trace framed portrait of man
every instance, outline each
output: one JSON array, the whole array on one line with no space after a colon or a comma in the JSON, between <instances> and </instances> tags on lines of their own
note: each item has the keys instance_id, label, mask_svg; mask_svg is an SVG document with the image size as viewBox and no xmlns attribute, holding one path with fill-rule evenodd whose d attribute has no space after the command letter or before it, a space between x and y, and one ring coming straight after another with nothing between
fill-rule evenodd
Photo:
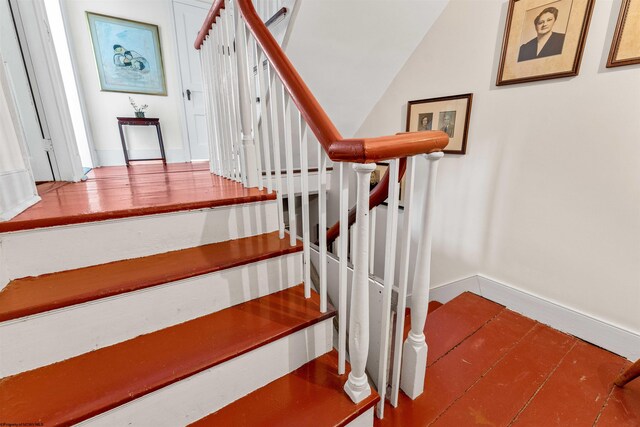
<instances>
[{"instance_id":1,"label":"framed portrait of man","mask_svg":"<svg viewBox=\"0 0 640 427\"><path fill-rule=\"evenodd\" d=\"M445 132L449 137L449 143L443 153L454 154L466 154L466 149L470 115L471 111L472 94L463 94L459 95L410 101L409 100L407 110L407 117L406 132L437 130Z\"/></svg>"},{"instance_id":2,"label":"framed portrait of man","mask_svg":"<svg viewBox=\"0 0 640 427\"><path fill-rule=\"evenodd\" d=\"M501 58L496 85L504 85L578 75L585 42L595 0L510 0L503 41Z\"/></svg>"},{"instance_id":3,"label":"framed portrait of man","mask_svg":"<svg viewBox=\"0 0 640 427\"><path fill-rule=\"evenodd\" d=\"M607 67L613 67L640 63L640 0L622 0L620 12L607 63Z\"/></svg>"}]
</instances>

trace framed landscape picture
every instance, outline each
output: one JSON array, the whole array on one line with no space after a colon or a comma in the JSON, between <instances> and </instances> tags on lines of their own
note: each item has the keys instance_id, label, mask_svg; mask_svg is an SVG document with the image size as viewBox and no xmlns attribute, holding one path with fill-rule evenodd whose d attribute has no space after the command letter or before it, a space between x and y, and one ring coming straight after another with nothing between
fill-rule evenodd
<instances>
[{"instance_id":1,"label":"framed landscape picture","mask_svg":"<svg viewBox=\"0 0 640 427\"><path fill-rule=\"evenodd\" d=\"M456 154L466 154L467 139L472 100L472 94L463 94L459 95L419 100L408 101L406 132L412 132L430 130L438 130L446 132L449 137L449 143L443 153Z\"/></svg>"},{"instance_id":2,"label":"framed landscape picture","mask_svg":"<svg viewBox=\"0 0 640 427\"><path fill-rule=\"evenodd\" d=\"M86 12L102 91L106 91L161 95L167 94L158 27L155 25Z\"/></svg>"},{"instance_id":3,"label":"framed landscape picture","mask_svg":"<svg viewBox=\"0 0 640 427\"><path fill-rule=\"evenodd\" d=\"M623 0L621 4L621 8L607 63L607 67L613 67L640 63L640 0Z\"/></svg>"},{"instance_id":4,"label":"framed landscape picture","mask_svg":"<svg viewBox=\"0 0 640 427\"><path fill-rule=\"evenodd\" d=\"M496 85L504 85L578 75L582 55L595 0L510 0Z\"/></svg>"}]
</instances>

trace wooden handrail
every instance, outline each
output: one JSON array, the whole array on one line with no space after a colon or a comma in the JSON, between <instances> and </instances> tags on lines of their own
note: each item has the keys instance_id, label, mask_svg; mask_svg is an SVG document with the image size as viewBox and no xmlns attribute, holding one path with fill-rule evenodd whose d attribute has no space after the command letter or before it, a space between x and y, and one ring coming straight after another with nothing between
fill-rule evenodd
<instances>
[{"instance_id":1,"label":"wooden handrail","mask_svg":"<svg viewBox=\"0 0 640 427\"><path fill-rule=\"evenodd\" d=\"M281 80L301 114L331 160L360 163L367 163L430 153L443 150L448 143L448 135L440 131L428 131L407 133L381 137L344 139L295 69L275 39L257 14L251 0L235 0L247 26ZM194 46L199 49L224 5L224 0L215 0L199 33Z\"/></svg>"}]
</instances>

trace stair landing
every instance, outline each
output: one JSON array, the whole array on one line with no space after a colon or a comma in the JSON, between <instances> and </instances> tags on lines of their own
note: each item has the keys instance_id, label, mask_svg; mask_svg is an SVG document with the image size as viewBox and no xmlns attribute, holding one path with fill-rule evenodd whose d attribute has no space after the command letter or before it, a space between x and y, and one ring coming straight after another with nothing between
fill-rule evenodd
<instances>
[{"instance_id":1,"label":"stair landing","mask_svg":"<svg viewBox=\"0 0 640 427\"><path fill-rule=\"evenodd\" d=\"M626 359L511 311L502 306L470 293L465 293L429 314L425 330L429 350L424 393L413 401L401 392L397 409L386 403L383 421L376 419L376 427L401 426L470 426L475 425L498 426L597 426L640 426L640 380L623 388L614 387L613 382L620 372L631 364Z\"/></svg>"},{"instance_id":2,"label":"stair landing","mask_svg":"<svg viewBox=\"0 0 640 427\"><path fill-rule=\"evenodd\" d=\"M9 221L0 222L0 233L44 227L56 226L186 210L199 209L276 199L275 193L270 194L255 188L245 188L239 183L210 173L208 162L164 164L159 162L135 164L130 166L99 167L89 172L86 181L77 183L55 182L41 184L37 186L41 201Z\"/></svg>"}]
</instances>

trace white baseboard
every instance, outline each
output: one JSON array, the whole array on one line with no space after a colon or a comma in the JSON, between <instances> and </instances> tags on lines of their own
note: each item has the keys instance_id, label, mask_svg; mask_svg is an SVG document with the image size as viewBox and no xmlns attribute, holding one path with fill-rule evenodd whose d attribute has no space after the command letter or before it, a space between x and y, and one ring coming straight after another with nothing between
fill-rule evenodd
<instances>
[{"instance_id":1,"label":"white baseboard","mask_svg":"<svg viewBox=\"0 0 640 427\"><path fill-rule=\"evenodd\" d=\"M640 335L636 333L540 297L480 275L476 275L433 288L430 292L430 299L445 303L464 292L469 291L495 302L501 304L514 311L557 329L575 336L631 360L640 359Z\"/></svg>"},{"instance_id":2,"label":"white baseboard","mask_svg":"<svg viewBox=\"0 0 640 427\"><path fill-rule=\"evenodd\" d=\"M30 174L28 170L18 170L15 171L0 173L0 221L6 221L12 218L34 204L41 200L36 191L35 186Z\"/></svg>"},{"instance_id":3,"label":"white baseboard","mask_svg":"<svg viewBox=\"0 0 640 427\"><path fill-rule=\"evenodd\" d=\"M124 153L122 149L115 149L111 150L96 150L99 161L99 166L121 166L125 165ZM165 151L167 163L178 163L187 162L191 160L185 158L184 149L167 149L165 146ZM130 159L134 159L155 158L160 157L160 153L159 148L154 150L129 150L129 155Z\"/></svg>"}]
</instances>

